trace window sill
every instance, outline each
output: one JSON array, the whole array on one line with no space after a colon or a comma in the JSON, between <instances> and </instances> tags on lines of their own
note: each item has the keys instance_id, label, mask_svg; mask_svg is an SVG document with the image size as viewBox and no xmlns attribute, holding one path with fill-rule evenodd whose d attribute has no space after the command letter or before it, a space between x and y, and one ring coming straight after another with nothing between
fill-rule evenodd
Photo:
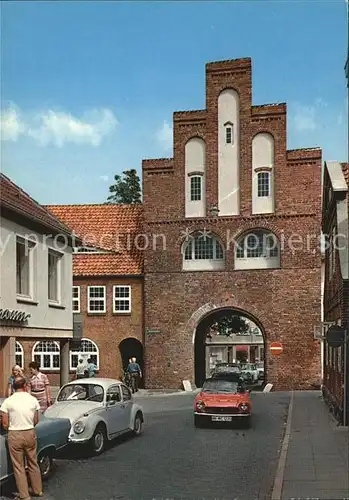
<instances>
[{"instance_id":1,"label":"window sill","mask_svg":"<svg viewBox=\"0 0 349 500\"><path fill-rule=\"evenodd\" d=\"M39 303L40 302L36 301L29 297L21 296L17 295L17 303L20 303L32 305L38 305Z\"/></svg>"},{"instance_id":2,"label":"window sill","mask_svg":"<svg viewBox=\"0 0 349 500\"><path fill-rule=\"evenodd\" d=\"M66 309L66 307L58 303L50 302L48 304L49 307L57 309L62 309L60 310Z\"/></svg>"},{"instance_id":3,"label":"window sill","mask_svg":"<svg viewBox=\"0 0 349 500\"><path fill-rule=\"evenodd\" d=\"M87 312L87 315L90 316L101 316L106 315L106 311L102 312L95 311L97 312Z\"/></svg>"},{"instance_id":4,"label":"window sill","mask_svg":"<svg viewBox=\"0 0 349 500\"><path fill-rule=\"evenodd\" d=\"M117 315L126 316L124 315L128 316L126 315L130 316L132 313L132 311L113 311L113 315Z\"/></svg>"}]
</instances>

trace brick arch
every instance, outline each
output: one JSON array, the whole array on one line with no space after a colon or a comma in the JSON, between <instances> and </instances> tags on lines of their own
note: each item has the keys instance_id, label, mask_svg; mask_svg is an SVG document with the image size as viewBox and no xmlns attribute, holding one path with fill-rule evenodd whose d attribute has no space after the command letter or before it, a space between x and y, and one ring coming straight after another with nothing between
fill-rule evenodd
<instances>
[{"instance_id":1,"label":"brick arch","mask_svg":"<svg viewBox=\"0 0 349 500\"><path fill-rule=\"evenodd\" d=\"M224 92L228 90L231 90L237 93L238 96L241 103L241 92L239 89L235 87L230 84L231 85L227 84L225 85L224 85L218 90L217 90L216 94L217 98Z\"/></svg>"},{"instance_id":2,"label":"brick arch","mask_svg":"<svg viewBox=\"0 0 349 500\"><path fill-rule=\"evenodd\" d=\"M207 229L207 238L211 237L217 240L221 246L225 256L226 252L226 246L222 237L219 231L214 231ZM177 241L180 252L184 249L184 245L190 241L191 240L189 235L187 236L184 235L178 239ZM200 232L204 233L204 230L199 228L194 228L190 234L190 235L194 237L200 234Z\"/></svg>"},{"instance_id":3,"label":"brick arch","mask_svg":"<svg viewBox=\"0 0 349 500\"><path fill-rule=\"evenodd\" d=\"M283 233L277 225L269 222L266 220L262 219L256 224L254 220L248 221L243 221L240 226L235 233L234 240L237 241L246 235L255 231L261 230L270 232L275 235L281 244L281 237Z\"/></svg>"},{"instance_id":4,"label":"brick arch","mask_svg":"<svg viewBox=\"0 0 349 500\"><path fill-rule=\"evenodd\" d=\"M264 129L266 128L262 128L255 132L254 132L252 136L251 137L251 141L253 141L257 135L264 134L269 135L273 138L274 142L274 148L275 146L276 137L275 139L275 133L270 131L271 130Z\"/></svg>"},{"instance_id":5,"label":"brick arch","mask_svg":"<svg viewBox=\"0 0 349 500\"><path fill-rule=\"evenodd\" d=\"M205 142L205 146L207 145L206 142L205 134L201 132L196 132L191 134L183 140L185 147L187 144L187 143L193 139L199 139Z\"/></svg>"}]
</instances>

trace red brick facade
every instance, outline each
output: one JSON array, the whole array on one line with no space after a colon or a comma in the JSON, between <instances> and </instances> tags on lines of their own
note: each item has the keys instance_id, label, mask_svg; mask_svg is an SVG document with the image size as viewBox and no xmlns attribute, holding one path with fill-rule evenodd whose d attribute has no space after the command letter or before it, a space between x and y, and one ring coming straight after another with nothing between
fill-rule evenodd
<instances>
[{"instance_id":1,"label":"red brick facade","mask_svg":"<svg viewBox=\"0 0 349 500\"><path fill-rule=\"evenodd\" d=\"M179 387L184 379L194 380L194 341L196 328L210 311L226 308L244 312L260 325L265 335L267 381L275 384L276 389L308 389L320 383L320 343L314 340L314 327L320 324L320 310L321 262L319 241L321 222L321 152L318 148L287 151L286 136L286 104L252 106L252 72L250 59L233 60L206 65L206 110L174 113L174 157L169 159L143 160L143 173L144 229L153 243L156 235L163 235L166 241L166 250L157 237L157 245L150 243L144 253L144 289L146 365L145 370L147 387ZM206 143L206 207L218 204L218 139L217 101L220 92L227 88L234 88L240 94L240 216L213 217L207 212L205 219L185 219L185 144L193 137L201 137ZM252 139L259 132L269 132L275 139L275 213L252 216L251 188L252 184ZM234 238L248 229L268 228L285 244L281 252L281 269L234 271ZM188 227L192 230L208 230L217 236L225 250L225 269L221 271L183 271L181 248ZM281 341L285 350L278 358L271 358L268 346L273 341ZM287 243L292 234L300 235L303 247L292 251Z\"/></svg>"}]
</instances>

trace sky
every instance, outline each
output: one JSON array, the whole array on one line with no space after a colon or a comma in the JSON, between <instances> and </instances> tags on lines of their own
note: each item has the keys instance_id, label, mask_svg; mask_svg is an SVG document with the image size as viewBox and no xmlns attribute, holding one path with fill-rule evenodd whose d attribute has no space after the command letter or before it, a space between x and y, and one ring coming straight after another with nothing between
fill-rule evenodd
<instances>
[{"instance_id":1,"label":"sky","mask_svg":"<svg viewBox=\"0 0 349 500\"><path fill-rule=\"evenodd\" d=\"M134 167L140 175L142 158L172 157L172 115L174 111L205 108L205 63L251 56L253 76L253 105L287 101L288 149L322 147L324 160L347 161L347 99L344 69L348 40L346 0L268 1L161 2L71 1L2 2L1 11L2 35L1 140L1 170L42 204L104 203L115 174Z\"/></svg>"}]
</instances>

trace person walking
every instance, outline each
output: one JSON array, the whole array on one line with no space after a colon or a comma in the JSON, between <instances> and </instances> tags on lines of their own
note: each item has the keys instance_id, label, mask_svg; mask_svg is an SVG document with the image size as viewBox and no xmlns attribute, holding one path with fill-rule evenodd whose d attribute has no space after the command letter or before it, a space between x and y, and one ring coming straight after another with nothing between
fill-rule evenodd
<instances>
[{"instance_id":1,"label":"person walking","mask_svg":"<svg viewBox=\"0 0 349 500\"><path fill-rule=\"evenodd\" d=\"M127 371L130 375L131 379L131 383L132 393L138 392L139 380L142 376L142 374L140 366L137 362L136 358L134 357L129 361L131 361L127 367Z\"/></svg>"},{"instance_id":2,"label":"person walking","mask_svg":"<svg viewBox=\"0 0 349 500\"><path fill-rule=\"evenodd\" d=\"M29 365L29 368L31 376L28 384L28 388L31 394L39 401L40 407L41 412L44 412L48 407L52 405L50 388L50 384L47 375L41 372L39 364L35 362L31 362Z\"/></svg>"},{"instance_id":3,"label":"person walking","mask_svg":"<svg viewBox=\"0 0 349 500\"><path fill-rule=\"evenodd\" d=\"M91 358L88 358L87 363L88 376L91 377L95 377L95 373L97 369L97 366L93 363Z\"/></svg>"},{"instance_id":4,"label":"person walking","mask_svg":"<svg viewBox=\"0 0 349 500\"><path fill-rule=\"evenodd\" d=\"M15 378L13 385L15 390L14 394L5 400L0 408L2 420L2 424L5 430L8 430L8 448L12 463L18 494L15 500L30 500L30 495L25 466L25 458L26 460L33 496L39 497L43 496L42 480L40 471L37 460L37 440L35 431L35 427L39 420L39 415L40 405L37 399L27 392L26 387L26 380L20 376Z\"/></svg>"},{"instance_id":5,"label":"person walking","mask_svg":"<svg viewBox=\"0 0 349 500\"><path fill-rule=\"evenodd\" d=\"M76 379L80 379L88 377L88 376L86 373L87 369L87 365L86 364L82 358L80 358L78 362L78 366L76 368Z\"/></svg>"},{"instance_id":6,"label":"person walking","mask_svg":"<svg viewBox=\"0 0 349 500\"><path fill-rule=\"evenodd\" d=\"M20 366L18 365L14 365L12 369L12 373L10 377L9 376L8 386L7 397L9 397L15 392L13 386L13 385L15 378L19 376L24 377L23 372Z\"/></svg>"}]
</instances>

